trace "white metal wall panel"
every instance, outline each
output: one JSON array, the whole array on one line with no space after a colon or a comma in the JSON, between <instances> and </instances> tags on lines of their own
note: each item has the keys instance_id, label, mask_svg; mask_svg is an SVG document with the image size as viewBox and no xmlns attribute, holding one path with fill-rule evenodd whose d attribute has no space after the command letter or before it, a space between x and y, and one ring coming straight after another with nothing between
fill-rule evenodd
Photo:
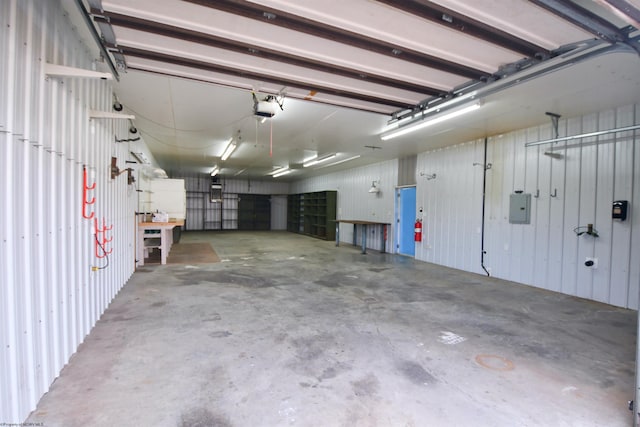
<instances>
[{"instance_id":1,"label":"white metal wall panel","mask_svg":"<svg viewBox=\"0 0 640 427\"><path fill-rule=\"evenodd\" d=\"M640 132L634 131L633 156L634 161L632 171L632 197L629 201L631 205L630 210L629 226L631 230L630 268L627 303L628 308L639 309L640 281L640 264L638 261L640 258L640 181L640 150L637 145L637 142L640 137ZM640 107L636 105L633 113L635 125L640 123Z\"/></svg>"},{"instance_id":2,"label":"white metal wall panel","mask_svg":"<svg viewBox=\"0 0 640 427\"><path fill-rule=\"evenodd\" d=\"M393 227L395 203L395 187L398 177L398 159L333 173L291 183L291 194L330 190L337 190L337 219L363 220L388 223L387 238L385 242L387 252L395 252L391 245L393 241ZM368 227L367 242L367 247L376 250L382 250L382 227ZM342 242L353 243L353 226L349 224L340 224L340 238ZM378 194L368 193L373 181L377 181L381 190ZM361 237L359 232L357 243L361 245Z\"/></svg>"},{"instance_id":3,"label":"white metal wall panel","mask_svg":"<svg viewBox=\"0 0 640 427\"><path fill-rule=\"evenodd\" d=\"M488 142L488 162L493 165L487 172L485 235L485 265L493 276L629 308L637 308L640 269L634 260L640 259L640 217L636 211L640 209L639 180L640 160L636 143L639 132L618 133L542 146L525 147L525 143L551 138L554 132L550 124L491 138ZM472 163L482 163L482 140L419 154L418 159L418 173L436 174L438 178L431 180L418 179L417 192L418 205L424 207L424 242L415 250L417 259L480 273L480 235L482 206L481 191L482 174L481 167L472 167ZM582 117L559 120L559 135L563 136L632 125L640 122L637 106L627 106ZM509 195L519 190L532 194L531 224L508 224ZM631 206L629 219L623 222L611 220L611 203L617 199L628 200ZM597 238L587 235L577 236L573 229L592 223L599 234ZM585 266L586 257L598 259L597 269ZM559 154L560 158L548 156L545 152Z\"/></svg>"},{"instance_id":4,"label":"white metal wall panel","mask_svg":"<svg viewBox=\"0 0 640 427\"><path fill-rule=\"evenodd\" d=\"M562 284L561 286L562 292L572 295L577 295L578 248L579 242L575 235L573 229L579 221L580 203L580 195L579 188L575 188L575 183L580 183L581 169L581 150L573 144L567 144L567 146L574 146L564 151L564 159L566 167L564 195L564 226L563 265ZM582 133L581 118L570 118L567 122L567 135L573 135Z\"/></svg>"},{"instance_id":5,"label":"white metal wall panel","mask_svg":"<svg viewBox=\"0 0 640 427\"><path fill-rule=\"evenodd\" d=\"M0 265L0 421L19 424L26 418L115 295L133 273L135 213L137 193L124 174L114 180L109 179L111 156L117 157L120 168L124 169L130 146L114 143L114 135L121 138L127 134L128 122L89 120L89 109L111 110L112 90L108 81L46 77L43 65L48 62L91 70L92 59L71 28L58 1L0 1L0 50L3 60L0 65L0 163L2 167L0 237L2 255ZM81 217L83 164L90 169L97 188L91 193L97 200L92 210L99 219L112 227L108 249L112 249L107 268L91 272L91 266L102 266L106 259L96 259L92 221Z\"/></svg>"},{"instance_id":6,"label":"white metal wall panel","mask_svg":"<svg viewBox=\"0 0 640 427\"><path fill-rule=\"evenodd\" d=\"M481 140L420 154L418 158L416 195L417 209L423 208L423 242L416 245L416 259L422 260L464 270L480 272L480 229L482 184L482 165L484 153L483 141ZM426 179L425 177L436 173L436 179Z\"/></svg>"},{"instance_id":7,"label":"white metal wall panel","mask_svg":"<svg viewBox=\"0 0 640 427\"><path fill-rule=\"evenodd\" d=\"M550 175L549 187L540 188L540 196L549 199L549 221L548 260L547 267L546 288L555 291L562 291L562 270L566 257L564 252L565 224L564 220L565 202L569 196L567 192L565 183L567 159L565 147L567 142L555 143L553 147L540 147L542 155L541 161L549 163ZM558 124L558 134L566 135L566 121ZM557 189L562 192L562 197L551 197L552 192ZM544 155L545 151L562 157L557 159L553 157ZM550 133L550 137L554 137L555 133Z\"/></svg>"},{"instance_id":8,"label":"white metal wall panel","mask_svg":"<svg viewBox=\"0 0 640 427\"><path fill-rule=\"evenodd\" d=\"M617 146L618 135L612 134L597 137L596 154L597 158L595 199L594 208L594 225L599 233L599 238L593 239L594 245L593 256L598 258L598 269L592 270L592 299L603 302L609 302L612 283L610 282L611 276L611 253L613 249L612 232L613 228L612 211L612 205L615 190L614 186L616 169L615 160L615 154ZM615 128L616 124L615 110L602 112L595 122L597 129L610 129ZM585 260L579 260L584 264ZM588 271L591 269L583 268Z\"/></svg>"},{"instance_id":9,"label":"white metal wall panel","mask_svg":"<svg viewBox=\"0 0 640 427\"><path fill-rule=\"evenodd\" d=\"M612 247L610 260L611 264L610 291L609 299L613 305L624 306L628 300L630 305L635 308L637 304L637 298L633 301L629 301L630 269L631 265L638 264L637 259L631 258L632 230L632 224L639 224L632 220L632 215L625 221L613 221L611 232ZM634 180L628 178L634 176L634 145L633 132L618 133L615 154L615 166L613 200L640 200L633 196ZM634 122L634 108L631 106L617 110L615 127L631 126Z\"/></svg>"},{"instance_id":10,"label":"white metal wall panel","mask_svg":"<svg viewBox=\"0 0 640 427\"><path fill-rule=\"evenodd\" d=\"M532 268L533 268L532 279L532 283L546 283L549 288L554 287L548 282L549 258L549 232L552 222L550 214L550 209L552 201L558 197L552 197L553 191L559 191L556 187L552 188L551 184L552 178L552 169L551 158L544 155L545 147L535 147L535 149L529 149L531 155L536 158L536 165L535 186L528 190L532 195L538 197L532 197L532 207L535 208L535 216L534 234L535 242L534 246L536 249L534 254ZM552 137L549 127L540 127L532 136L538 140L547 139Z\"/></svg>"},{"instance_id":11,"label":"white metal wall panel","mask_svg":"<svg viewBox=\"0 0 640 427\"><path fill-rule=\"evenodd\" d=\"M287 195L275 195L270 198L271 204L271 230L287 230Z\"/></svg>"}]
</instances>

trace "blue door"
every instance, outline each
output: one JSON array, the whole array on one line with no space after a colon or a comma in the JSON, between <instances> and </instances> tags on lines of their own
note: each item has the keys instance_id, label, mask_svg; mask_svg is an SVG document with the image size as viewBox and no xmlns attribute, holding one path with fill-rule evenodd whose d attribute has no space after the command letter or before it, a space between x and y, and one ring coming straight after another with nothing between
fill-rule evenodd
<instances>
[{"instance_id":1,"label":"blue door","mask_svg":"<svg viewBox=\"0 0 640 427\"><path fill-rule=\"evenodd\" d=\"M396 220L398 241L397 244L398 253L405 255L415 256L414 227L416 216L416 187L406 187L397 189L397 213Z\"/></svg>"}]
</instances>

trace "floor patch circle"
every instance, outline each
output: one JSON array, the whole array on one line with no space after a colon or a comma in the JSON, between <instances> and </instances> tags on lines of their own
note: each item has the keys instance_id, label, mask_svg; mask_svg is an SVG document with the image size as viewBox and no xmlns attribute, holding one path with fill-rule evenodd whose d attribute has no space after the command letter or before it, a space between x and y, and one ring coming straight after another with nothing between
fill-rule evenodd
<instances>
[{"instance_id":1,"label":"floor patch circle","mask_svg":"<svg viewBox=\"0 0 640 427\"><path fill-rule=\"evenodd\" d=\"M496 355L484 354L480 354L475 357L475 360L479 365L488 369L500 371L509 371L514 370L515 366L513 362L501 356Z\"/></svg>"}]
</instances>

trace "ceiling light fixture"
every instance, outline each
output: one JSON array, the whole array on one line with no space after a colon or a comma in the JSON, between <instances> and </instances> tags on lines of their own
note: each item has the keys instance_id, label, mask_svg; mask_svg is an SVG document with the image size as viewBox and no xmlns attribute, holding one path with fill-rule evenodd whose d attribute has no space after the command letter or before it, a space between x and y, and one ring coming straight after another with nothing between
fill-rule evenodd
<instances>
[{"instance_id":1,"label":"ceiling light fixture","mask_svg":"<svg viewBox=\"0 0 640 427\"><path fill-rule=\"evenodd\" d=\"M229 142L222 155L221 158L222 161L226 161L237 147L237 144L233 142L233 139L230 139Z\"/></svg>"},{"instance_id":2,"label":"ceiling light fixture","mask_svg":"<svg viewBox=\"0 0 640 427\"><path fill-rule=\"evenodd\" d=\"M357 155L344 159L328 164L323 165L317 168L318 169L320 169L336 165L353 160L354 160L361 157L361 155Z\"/></svg>"},{"instance_id":3,"label":"ceiling light fixture","mask_svg":"<svg viewBox=\"0 0 640 427\"><path fill-rule=\"evenodd\" d=\"M309 167L336 157L337 153L333 153L324 156L320 158L315 158L311 160L304 163L303 162L303 167Z\"/></svg>"},{"instance_id":4,"label":"ceiling light fixture","mask_svg":"<svg viewBox=\"0 0 640 427\"><path fill-rule=\"evenodd\" d=\"M439 114L439 108L435 108L435 112L433 116L424 117L424 114L429 114L428 110L422 113L423 118L412 122L405 126L400 127L390 132L381 135L381 139L386 141L387 140L404 135L411 132L431 126L478 109L481 105L480 101L459 109Z\"/></svg>"},{"instance_id":5,"label":"ceiling light fixture","mask_svg":"<svg viewBox=\"0 0 640 427\"><path fill-rule=\"evenodd\" d=\"M315 154L303 160L303 164L306 163L313 161L318 158L317 154Z\"/></svg>"},{"instance_id":6,"label":"ceiling light fixture","mask_svg":"<svg viewBox=\"0 0 640 427\"><path fill-rule=\"evenodd\" d=\"M272 175L275 178L288 174L292 172L292 170L288 169L286 169Z\"/></svg>"},{"instance_id":7,"label":"ceiling light fixture","mask_svg":"<svg viewBox=\"0 0 640 427\"><path fill-rule=\"evenodd\" d=\"M267 174L270 175L274 175L284 171L289 170L289 168L288 166L282 167L276 166L277 169L275 169Z\"/></svg>"},{"instance_id":8,"label":"ceiling light fixture","mask_svg":"<svg viewBox=\"0 0 640 427\"><path fill-rule=\"evenodd\" d=\"M214 165L213 169L211 171L210 175L213 177L217 175L220 171L218 165Z\"/></svg>"}]
</instances>

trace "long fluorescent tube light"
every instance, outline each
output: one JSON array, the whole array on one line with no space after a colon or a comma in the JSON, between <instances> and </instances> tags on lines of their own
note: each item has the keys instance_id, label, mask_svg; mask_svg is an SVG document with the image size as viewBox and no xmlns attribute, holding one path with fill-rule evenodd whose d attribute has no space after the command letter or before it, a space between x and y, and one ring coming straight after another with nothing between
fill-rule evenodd
<instances>
[{"instance_id":1,"label":"long fluorescent tube light","mask_svg":"<svg viewBox=\"0 0 640 427\"><path fill-rule=\"evenodd\" d=\"M227 146L221 158L222 162L223 161L227 160L234 150L236 149L237 145L237 144L232 141L230 141L230 142Z\"/></svg>"},{"instance_id":2,"label":"long fluorescent tube light","mask_svg":"<svg viewBox=\"0 0 640 427\"><path fill-rule=\"evenodd\" d=\"M281 172L283 172L289 169L289 167L287 166L283 167L279 167L279 168L272 171L267 174L271 175L273 175L272 176Z\"/></svg>"},{"instance_id":3,"label":"long fluorescent tube light","mask_svg":"<svg viewBox=\"0 0 640 427\"><path fill-rule=\"evenodd\" d=\"M275 178L288 174L292 172L292 170L288 169L274 174L272 176Z\"/></svg>"},{"instance_id":4,"label":"long fluorescent tube light","mask_svg":"<svg viewBox=\"0 0 640 427\"><path fill-rule=\"evenodd\" d=\"M316 169L320 169L336 165L349 161L356 159L361 157L361 155L357 155L344 159L328 164L323 165Z\"/></svg>"},{"instance_id":5,"label":"long fluorescent tube light","mask_svg":"<svg viewBox=\"0 0 640 427\"><path fill-rule=\"evenodd\" d=\"M334 153L322 157L313 159L304 163L303 162L303 167L308 167L325 161L336 157L336 153Z\"/></svg>"},{"instance_id":6,"label":"long fluorescent tube light","mask_svg":"<svg viewBox=\"0 0 640 427\"><path fill-rule=\"evenodd\" d=\"M218 166L216 165L215 165L210 174L212 177L216 176L219 172L220 170Z\"/></svg>"},{"instance_id":7,"label":"long fluorescent tube light","mask_svg":"<svg viewBox=\"0 0 640 427\"><path fill-rule=\"evenodd\" d=\"M471 98L475 98L478 92L474 90L474 91L467 93L463 95L459 95L454 98L444 102L440 102L436 105L432 106L427 105L426 108L432 110L437 109L441 109L463 102L467 101ZM384 133L400 127L405 123L411 122L413 120L418 118L422 113L421 111L412 114L407 116L401 119L391 122L383 129L381 133ZM439 100L433 101L438 102Z\"/></svg>"},{"instance_id":8,"label":"long fluorescent tube light","mask_svg":"<svg viewBox=\"0 0 640 427\"><path fill-rule=\"evenodd\" d=\"M397 129L386 134L381 135L381 140L388 140L433 125L470 112L480 108L481 104L478 102L460 109L434 116L433 118L426 118L409 125Z\"/></svg>"}]
</instances>

